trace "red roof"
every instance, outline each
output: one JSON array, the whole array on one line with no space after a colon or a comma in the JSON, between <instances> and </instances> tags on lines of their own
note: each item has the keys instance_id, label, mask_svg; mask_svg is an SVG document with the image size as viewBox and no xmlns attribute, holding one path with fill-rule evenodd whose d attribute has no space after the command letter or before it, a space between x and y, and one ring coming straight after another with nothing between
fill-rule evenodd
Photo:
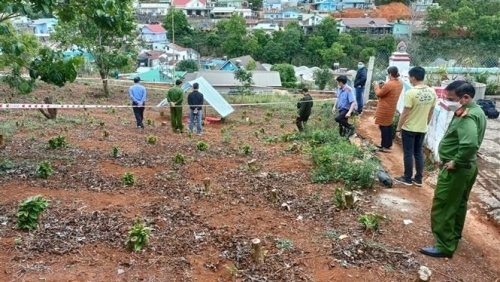
<instances>
[{"instance_id":1,"label":"red roof","mask_svg":"<svg viewBox=\"0 0 500 282\"><path fill-rule=\"evenodd\" d=\"M176 6L185 6L190 2L193 0L173 0L173 5ZM198 0L201 4L206 5L207 0Z\"/></svg>"},{"instance_id":2,"label":"red roof","mask_svg":"<svg viewBox=\"0 0 500 282\"><path fill-rule=\"evenodd\" d=\"M163 33L167 31L159 24L148 24L143 26L147 28L150 30L154 33Z\"/></svg>"}]
</instances>

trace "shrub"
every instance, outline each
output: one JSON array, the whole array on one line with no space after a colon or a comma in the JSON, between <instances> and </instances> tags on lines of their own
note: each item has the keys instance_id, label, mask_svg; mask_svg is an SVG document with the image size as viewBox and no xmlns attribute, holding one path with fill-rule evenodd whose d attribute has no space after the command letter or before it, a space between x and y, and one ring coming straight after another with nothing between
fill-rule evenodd
<instances>
[{"instance_id":1,"label":"shrub","mask_svg":"<svg viewBox=\"0 0 500 282\"><path fill-rule=\"evenodd\" d=\"M208 150L209 146L208 144L203 141L199 141L197 144L197 149L200 151L204 151Z\"/></svg>"},{"instance_id":2,"label":"shrub","mask_svg":"<svg viewBox=\"0 0 500 282\"><path fill-rule=\"evenodd\" d=\"M177 153L173 158L173 162L176 164L184 164L185 162L185 158L183 154L181 153Z\"/></svg>"},{"instance_id":3,"label":"shrub","mask_svg":"<svg viewBox=\"0 0 500 282\"><path fill-rule=\"evenodd\" d=\"M48 161L43 161L37 165L36 171L36 175L37 177L45 179L52 175L53 173L52 167L50 162Z\"/></svg>"},{"instance_id":4,"label":"shrub","mask_svg":"<svg viewBox=\"0 0 500 282\"><path fill-rule=\"evenodd\" d=\"M146 227L138 218L129 232L126 241L126 245L129 250L134 251L140 251L149 243L149 239L150 233L152 229L148 227Z\"/></svg>"},{"instance_id":5,"label":"shrub","mask_svg":"<svg viewBox=\"0 0 500 282\"><path fill-rule=\"evenodd\" d=\"M123 176L122 179L122 183L127 186L131 186L135 184L136 182L135 176L131 173L130 172L126 172Z\"/></svg>"},{"instance_id":6,"label":"shrub","mask_svg":"<svg viewBox=\"0 0 500 282\"><path fill-rule=\"evenodd\" d=\"M157 141L158 141L156 136L154 135L149 135L147 138L147 142L148 144L152 144L153 145L157 143Z\"/></svg>"},{"instance_id":7,"label":"shrub","mask_svg":"<svg viewBox=\"0 0 500 282\"><path fill-rule=\"evenodd\" d=\"M358 221L365 229L365 231L370 231L368 230L374 231L379 229L380 221L385 220L385 216L381 215L377 213L365 213L367 214L360 215L358 219Z\"/></svg>"},{"instance_id":8,"label":"shrub","mask_svg":"<svg viewBox=\"0 0 500 282\"><path fill-rule=\"evenodd\" d=\"M48 202L41 195L37 195L39 196L30 197L23 201L19 206L17 214L17 229L26 229L30 230L38 228L38 220L41 213L46 210L48 206Z\"/></svg>"},{"instance_id":9,"label":"shrub","mask_svg":"<svg viewBox=\"0 0 500 282\"><path fill-rule=\"evenodd\" d=\"M247 145L243 145L242 148L242 150L244 155L249 155L252 151L251 147L250 146L246 144Z\"/></svg>"},{"instance_id":10,"label":"shrub","mask_svg":"<svg viewBox=\"0 0 500 282\"><path fill-rule=\"evenodd\" d=\"M48 141L50 149L55 149L66 148L68 145L64 136L59 135L59 136L56 137L51 139Z\"/></svg>"},{"instance_id":11,"label":"shrub","mask_svg":"<svg viewBox=\"0 0 500 282\"><path fill-rule=\"evenodd\" d=\"M119 150L120 151L118 146L114 145L116 146L113 146L112 151L111 153L112 157L117 158L119 154Z\"/></svg>"}]
</instances>

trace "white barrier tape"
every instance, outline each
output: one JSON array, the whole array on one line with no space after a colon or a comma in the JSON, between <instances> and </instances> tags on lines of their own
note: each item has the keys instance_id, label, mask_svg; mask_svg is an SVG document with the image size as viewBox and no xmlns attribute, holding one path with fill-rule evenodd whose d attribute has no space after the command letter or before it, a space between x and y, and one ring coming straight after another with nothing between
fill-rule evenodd
<instances>
[{"instance_id":1,"label":"white barrier tape","mask_svg":"<svg viewBox=\"0 0 500 282\"><path fill-rule=\"evenodd\" d=\"M122 105L89 105L67 104L18 104L13 103L9 104L0 104L0 109L80 109L103 108L123 108L140 107L142 106ZM234 107L243 106L255 106L264 105L297 104L294 102L269 102L265 103L253 103L233 104L229 104ZM183 105L178 107L188 106L193 107L210 107L210 105ZM313 102L321 102L334 101L334 99L322 99L318 100L313 100ZM158 105L146 105L145 108L158 108Z\"/></svg>"}]
</instances>

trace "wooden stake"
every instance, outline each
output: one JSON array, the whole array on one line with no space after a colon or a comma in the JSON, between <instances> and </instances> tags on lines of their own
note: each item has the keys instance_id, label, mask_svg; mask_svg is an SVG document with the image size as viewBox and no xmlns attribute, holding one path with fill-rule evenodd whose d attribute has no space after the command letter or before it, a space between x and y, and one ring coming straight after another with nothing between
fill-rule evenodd
<instances>
[{"instance_id":1,"label":"wooden stake","mask_svg":"<svg viewBox=\"0 0 500 282\"><path fill-rule=\"evenodd\" d=\"M208 193L210 190L210 186L211 182L210 178L205 178L204 181L204 188L205 193Z\"/></svg>"},{"instance_id":2,"label":"wooden stake","mask_svg":"<svg viewBox=\"0 0 500 282\"><path fill-rule=\"evenodd\" d=\"M258 265L263 263L264 261L264 254L262 250L261 244L261 240L257 238L252 240L252 255L254 262Z\"/></svg>"},{"instance_id":3,"label":"wooden stake","mask_svg":"<svg viewBox=\"0 0 500 282\"><path fill-rule=\"evenodd\" d=\"M344 194L346 207L350 209L354 207L355 201L354 196L352 192L345 192Z\"/></svg>"},{"instance_id":4,"label":"wooden stake","mask_svg":"<svg viewBox=\"0 0 500 282\"><path fill-rule=\"evenodd\" d=\"M0 147L3 146L4 140L3 136L4 135L0 134Z\"/></svg>"},{"instance_id":5,"label":"wooden stake","mask_svg":"<svg viewBox=\"0 0 500 282\"><path fill-rule=\"evenodd\" d=\"M415 282L427 282L431 281L431 277L432 273L431 270L424 266L421 266L418 272L418 276Z\"/></svg>"},{"instance_id":6,"label":"wooden stake","mask_svg":"<svg viewBox=\"0 0 500 282\"><path fill-rule=\"evenodd\" d=\"M271 192L271 199L275 204L278 200L278 196L277 191L276 189L272 189Z\"/></svg>"}]
</instances>

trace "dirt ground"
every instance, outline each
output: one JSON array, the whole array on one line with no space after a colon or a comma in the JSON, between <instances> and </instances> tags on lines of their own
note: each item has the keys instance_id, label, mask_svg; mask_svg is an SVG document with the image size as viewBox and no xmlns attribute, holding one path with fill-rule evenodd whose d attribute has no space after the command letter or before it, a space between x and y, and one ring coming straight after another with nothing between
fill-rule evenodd
<instances>
[{"instance_id":1,"label":"dirt ground","mask_svg":"<svg viewBox=\"0 0 500 282\"><path fill-rule=\"evenodd\" d=\"M500 277L500 234L479 209L469 213L463 241L453 259L447 260L426 258L418 253L418 248L433 243L429 228L429 212L432 195L432 186L385 189L379 187L358 193L359 203L354 210L339 210L332 204L333 188L341 184L312 184L311 179L312 164L308 154L287 152L290 142L269 142L278 136L294 131L294 105L271 108L260 106L237 108L224 124L207 124L201 137L172 133L169 127L169 114L154 108L147 109L145 115L151 125L142 130L136 128L131 110L119 108L114 111L107 109L59 111L58 121L48 121L38 112L26 110L0 111L1 128L6 136L6 146L0 150L0 162L10 160L14 166L0 170L0 281L326 281L414 281L420 264L433 270L433 281L497 281ZM40 87L33 96L11 96L10 102L35 102L49 94L62 103L91 103L123 105L127 98L125 89L114 89L112 99L94 98L95 88L80 84L57 89L47 86ZM32 234L15 229L17 206L24 198L40 194L50 200L50 206L43 216L40 229ZM124 241L137 216L153 228L150 244L144 251L133 253L125 248ZM364 231L357 221L359 215L372 210L387 215L380 231L372 234ZM377 144L379 134L368 111L359 120L359 135ZM402 154L397 145L393 153L379 156L393 177L401 173ZM264 264L256 266L251 259L250 240L260 238L267 252ZM45 180L34 177L36 163L48 159L52 164L55 174ZM48 140L61 134L69 141L68 149L48 150ZM132 172L139 181L133 186L124 186L120 180L125 172ZM184 165L174 164L171 158L181 152L187 161ZM162 100L164 93L151 91L151 105ZM260 170L248 171L246 163L256 158ZM209 145L208 151L197 151L196 144L200 139ZM159 142L154 145L146 144L146 137L155 134ZM203 183L207 177L212 181L210 191L204 191ZM270 192L277 189L280 202L272 202ZM121 151L117 158L110 156L114 145ZM248 156L241 151L245 144L252 148ZM414 223L404 226L403 219L411 219ZM9 97L9 89L1 89ZM281 203L287 203L289 209L283 208Z\"/></svg>"}]
</instances>

